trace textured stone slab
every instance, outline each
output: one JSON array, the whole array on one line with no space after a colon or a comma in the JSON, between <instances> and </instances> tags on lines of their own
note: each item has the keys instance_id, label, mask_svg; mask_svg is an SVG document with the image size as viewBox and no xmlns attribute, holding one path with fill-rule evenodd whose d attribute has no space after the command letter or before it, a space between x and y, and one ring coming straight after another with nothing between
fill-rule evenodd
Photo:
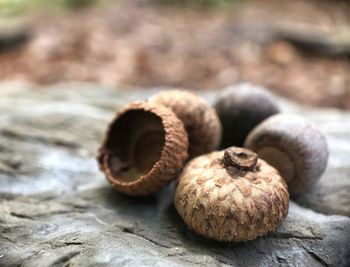
<instances>
[{"instance_id":1,"label":"textured stone slab","mask_svg":"<svg viewBox=\"0 0 350 267\"><path fill-rule=\"evenodd\" d=\"M0 86L0 200L0 266L22 265L26 266L99 265L119 266L224 266L228 265L251 266L346 266L350 264L350 212L349 208L350 176L350 114L331 110L320 111L302 108L281 100L284 111L303 114L316 122L327 135L331 151L330 164L327 172L314 189L298 197L290 203L289 215L277 232L250 242L235 244L219 243L204 239L189 231L175 211L172 201L174 184L153 196L145 198L134 198L122 195L113 190L98 170L94 156L107 122L112 118L114 111L133 99L145 99L150 92L144 91L124 92L80 84L60 85L49 89L31 89L25 85L4 82ZM210 101L214 96L209 92L206 96Z\"/></svg>"}]
</instances>

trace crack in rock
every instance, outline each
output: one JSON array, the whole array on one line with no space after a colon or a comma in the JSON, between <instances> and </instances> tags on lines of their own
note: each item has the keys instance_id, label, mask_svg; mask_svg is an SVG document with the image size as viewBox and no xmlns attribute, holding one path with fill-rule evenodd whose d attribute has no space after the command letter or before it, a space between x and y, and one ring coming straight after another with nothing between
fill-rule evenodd
<instances>
[{"instance_id":1,"label":"crack in rock","mask_svg":"<svg viewBox=\"0 0 350 267\"><path fill-rule=\"evenodd\" d=\"M163 248L167 248L167 249L171 247L166 246L146 237L143 235L141 235L138 233L132 228L127 228L123 227L122 226L121 231L124 233L133 235L143 239L149 242L150 242L155 245Z\"/></svg>"}]
</instances>

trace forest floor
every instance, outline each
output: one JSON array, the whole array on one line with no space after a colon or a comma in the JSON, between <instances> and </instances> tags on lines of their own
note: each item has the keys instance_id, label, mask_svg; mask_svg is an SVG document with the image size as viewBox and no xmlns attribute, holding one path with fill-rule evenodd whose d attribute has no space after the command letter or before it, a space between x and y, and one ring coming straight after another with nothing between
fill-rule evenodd
<instances>
[{"instance_id":1,"label":"forest floor","mask_svg":"<svg viewBox=\"0 0 350 267\"><path fill-rule=\"evenodd\" d=\"M124 88L158 86L162 85L195 89L219 89L236 82L246 80L266 87L278 94L307 105L336 107L343 109L350 109L350 16L350 5L343 1L323 1L319 0L305 1L251 0L238 2L224 8L194 8L157 5L148 1L120 1L116 4L106 4L63 13L40 11L21 17L22 26L16 28L17 34L26 36L17 48L6 49L2 48L0 39L0 79L17 79L43 85L67 81L91 81L111 87L120 87Z\"/></svg>"}]
</instances>

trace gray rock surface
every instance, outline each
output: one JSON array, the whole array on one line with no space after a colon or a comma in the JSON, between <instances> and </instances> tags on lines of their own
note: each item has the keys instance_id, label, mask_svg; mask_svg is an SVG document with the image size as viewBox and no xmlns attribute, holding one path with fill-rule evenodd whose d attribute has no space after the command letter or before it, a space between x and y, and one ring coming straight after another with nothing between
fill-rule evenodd
<instances>
[{"instance_id":1,"label":"gray rock surface","mask_svg":"<svg viewBox=\"0 0 350 267\"><path fill-rule=\"evenodd\" d=\"M145 198L132 198L115 192L98 170L94 157L107 123L119 107L134 99L143 99L150 95L149 91L122 92L85 84L58 85L49 89L32 89L27 85L11 83L0 83L0 266L181 266L350 266L350 114L333 110L322 110L306 109L284 101L280 101L283 111L303 114L316 122L327 135L331 153L329 168L315 188L291 201L288 217L277 231L254 241L236 244L219 243L199 237L188 229L177 214L172 203L174 184L153 196ZM211 101L214 97L209 93L205 95Z\"/></svg>"}]
</instances>

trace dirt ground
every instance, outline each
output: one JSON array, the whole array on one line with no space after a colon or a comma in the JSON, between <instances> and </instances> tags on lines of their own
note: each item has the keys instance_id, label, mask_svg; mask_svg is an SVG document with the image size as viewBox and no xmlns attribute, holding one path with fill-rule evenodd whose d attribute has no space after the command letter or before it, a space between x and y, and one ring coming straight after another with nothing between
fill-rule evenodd
<instances>
[{"instance_id":1,"label":"dirt ground","mask_svg":"<svg viewBox=\"0 0 350 267\"><path fill-rule=\"evenodd\" d=\"M25 17L26 27L30 34L30 39L18 48L0 52L0 79L18 79L40 84L47 84L73 80L97 82L107 86L128 88L166 85L196 89L219 89L230 84L244 80L263 85L278 94L308 105L337 107L343 109L350 109L350 69L349 50L339 48L336 41L325 46L322 37L339 40L338 36L348 36L344 39L350 42L350 5L343 1L323 1L319 0L305 1L251 0L238 2L230 7L215 9L198 9L182 7L157 6L147 1L120 1L113 5L104 5L67 13L39 12Z\"/></svg>"}]
</instances>

